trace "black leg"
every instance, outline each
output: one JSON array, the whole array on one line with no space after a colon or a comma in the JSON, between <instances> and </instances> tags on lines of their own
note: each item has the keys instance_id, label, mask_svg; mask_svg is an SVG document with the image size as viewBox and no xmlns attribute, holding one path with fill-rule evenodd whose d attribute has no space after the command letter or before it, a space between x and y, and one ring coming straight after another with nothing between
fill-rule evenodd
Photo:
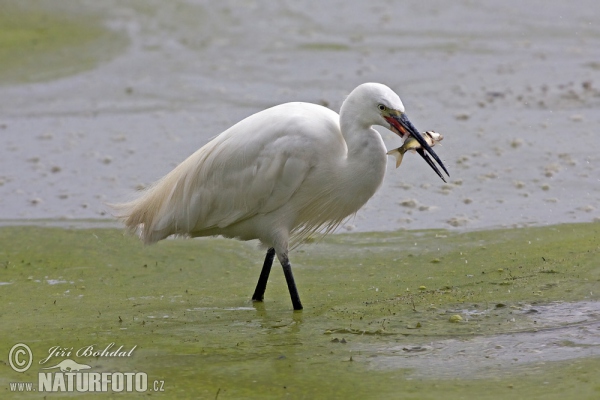
<instances>
[{"instance_id":1,"label":"black leg","mask_svg":"<svg viewBox=\"0 0 600 400\"><path fill-rule=\"evenodd\" d=\"M267 252L263 266L257 284L255 291L252 297L252 301L263 301L267 283L275 254L274 248L269 248Z\"/></svg>"},{"instance_id":2,"label":"black leg","mask_svg":"<svg viewBox=\"0 0 600 400\"><path fill-rule=\"evenodd\" d=\"M301 310L303 309L294 279L292 272L291 266L287 257L285 255L282 261L282 265L289 292L290 294L294 310Z\"/></svg>"}]
</instances>

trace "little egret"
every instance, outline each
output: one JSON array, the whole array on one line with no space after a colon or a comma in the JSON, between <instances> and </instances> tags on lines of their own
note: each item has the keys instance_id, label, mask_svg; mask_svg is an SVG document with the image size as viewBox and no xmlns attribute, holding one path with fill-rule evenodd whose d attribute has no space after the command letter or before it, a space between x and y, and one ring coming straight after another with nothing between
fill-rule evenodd
<instances>
[{"instance_id":1,"label":"little egret","mask_svg":"<svg viewBox=\"0 0 600 400\"><path fill-rule=\"evenodd\" d=\"M386 148L380 135L372 126L377 125L388 128L403 138L414 137L421 145L420 154L442 179L442 175L427 153L448 173L440 159L406 116L404 106L397 94L385 85L367 82L353 90L344 101L339 114L319 105L298 102L282 104L254 114L226 130L195 152L164 177L145 190L133 201L112 205L130 231L139 230L140 237L148 245L172 235L198 237L219 235L242 240L258 239L268 249L252 300L262 301L275 254L282 265L294 310L303 309L294 280L288 254L289 249L315 233L329 233L348 217L354 214L372 197L383 181L386 168Z\"/></svg>"}]
</instances>

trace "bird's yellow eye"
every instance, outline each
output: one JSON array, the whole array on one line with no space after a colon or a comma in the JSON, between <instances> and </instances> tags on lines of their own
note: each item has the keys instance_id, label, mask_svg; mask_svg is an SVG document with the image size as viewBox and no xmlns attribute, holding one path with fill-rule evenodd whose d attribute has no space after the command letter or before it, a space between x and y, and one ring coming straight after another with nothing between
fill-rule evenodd
<instances>
[{"instance_id":1,"label":"bird's yellow eye","mask_svg":"<svg viewBox=\"0 0 600 400\"><path fill-rule=\"evenodd\" d=\"M381 104L379 104L378 107L380 111L385 111L387 107L385 105Z\"/></svg>"}]
</instances>

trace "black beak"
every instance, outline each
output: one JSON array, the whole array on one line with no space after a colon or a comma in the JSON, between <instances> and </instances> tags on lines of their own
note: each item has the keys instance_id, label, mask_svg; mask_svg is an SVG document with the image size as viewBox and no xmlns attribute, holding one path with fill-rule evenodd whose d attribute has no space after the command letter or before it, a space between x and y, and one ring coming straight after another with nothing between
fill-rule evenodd
<instances>
[{"instance_id":1,"label":"black beak","mask_svg":"<svg viewBox=\"0 0 600 400\"><path fill-rule=\"evenodd\" d=\"M449 174L444 164L416 128L412 124L405 114L401 114L398 116L387 117L386 119L398 132L401 136L405 138L409 136L413 136L418 141L421 146L417 151L428 164L438 175L444 182L446 182L444 178L434 162L429 156L430 154L448 176Z\"/></svg>"},{"instance_id":2,"label":"black beak","mask_svg":"<svg viewBox=\"0 0 600 400\"><path fill-rule=\"evenodd\" d=\"M425 152L423 148L420 148L416 150L418 154L420 154L422 157L430 166L445 183L446 181L445 179L435 164L431 159ZM439 162L443 169L445 170L443 163Z\"/></svg>"}]
</instances>

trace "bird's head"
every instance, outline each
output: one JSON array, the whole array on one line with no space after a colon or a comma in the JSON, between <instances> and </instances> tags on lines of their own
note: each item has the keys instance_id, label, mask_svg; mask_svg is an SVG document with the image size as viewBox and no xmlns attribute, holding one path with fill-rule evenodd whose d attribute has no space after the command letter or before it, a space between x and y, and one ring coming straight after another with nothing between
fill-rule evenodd
<instances>
[{"instance_id":1,"label":"bird's head","mask_svg":"<svg viewBox=\"0 0 600 400\"><path fill-rule=\"evenodd\" d=\"M429 157L427 153L433 157L448 176L449 174L442 161L416 128L412 124L404 112L397 109L391 109L382 103L377 105L384 120L388 123L388 128L405 140L410 136L414 137L422 147L416 150L421 156L444 182L446 181L434 162Z\"/></svg>"},{"instance_id":2,"label":"bird's head","mask_svg":"<svg viewBox=\"0 0 600 400\"><path fill-rule=\"evenodd\" d=\"M430 154L448 176L449 173L440 159L416 128L412 124L405 113L404 105L397 94L388 87L384 85L375 83L367 83L359 86L349 95L348 101L352 96L356 97L356 105L360 104L363 110L361 110L365 123L384 126L397 134L405 141L410 135L415 138L421 146L417 151L433 170L445 181L441 173L429 156ZM367 110L364 109L366 104Z\"/></svg>"}]
</instances>

